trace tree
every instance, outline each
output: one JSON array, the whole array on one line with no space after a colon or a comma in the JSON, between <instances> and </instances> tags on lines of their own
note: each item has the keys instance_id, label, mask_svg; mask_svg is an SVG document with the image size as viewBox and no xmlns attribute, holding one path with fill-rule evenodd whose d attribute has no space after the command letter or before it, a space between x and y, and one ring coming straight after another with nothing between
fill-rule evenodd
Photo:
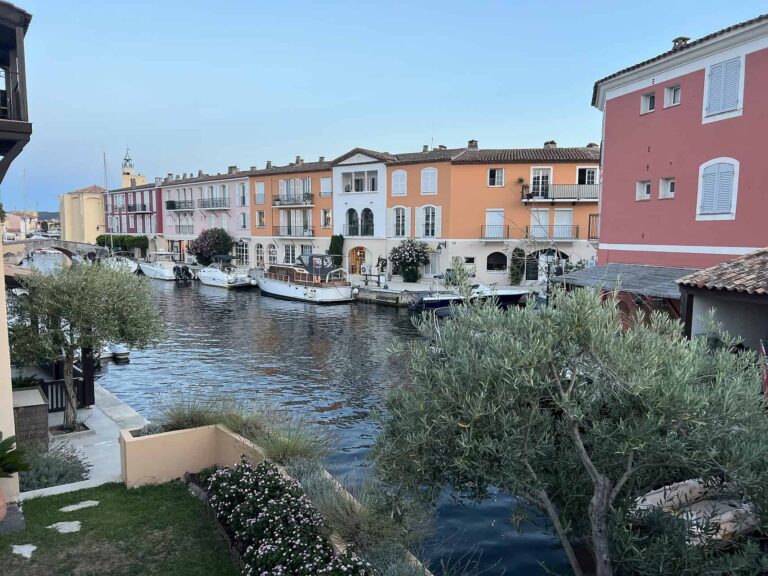
<instances>
[{"instance_id":1,"label":"tree","mask_svg":"<svg viewBox=\"0 0 768 576\"><path fill-rule=\"evenodd\" d=\"M5 223L7 215L5 210L4 209L2 202L0 202L0 224L1 224Z\"/></svg>"},{"instance_id":2,"label":"tree","mask_svg":"<svg viewBox=\"0 0 768 576\"><path fill-rule=\"evenodd\" d=\"M420 276L420 266L429 263L430 257L430 251L428 245L424 242L408 239L391 249L389 258L394 268L398 268L405 282L417 282Z\"/></svg>"},{"instance_id":3,"label":"tree","mask_svg":"<svg viewBox=\"0 0 768 576\"><path fill-rule=\"evenodd\" d=\"M638 517L635 500L649 491L682 480L699 478L752 504L764 527L768 509L768 423L759 393L758 363L754 354L709 349L706 339L685 340L679 323L656 312L624 332L616 303L586 289L569 293L555 292L550 308L501 311L489 303L457 306L448 322L426 316L417 324L425 339L406 345L413 380L392 391L387 402L389 416L373 450L379 472L390 481L435 493L447 484L467 497L482 498L488 486L496 486L518 496L548 516L576 576L587 571L577 560L574 543L591 548L597 575L628 574L663 574L742 573L712 569L715 562L766 562L752 544L745 544L736 557L716 554L712 545L689 546L686 539L687 530L672 530ZM642 521L654 526L650 536L637 527Z\"/></svg>"},{"instance_id":4,"label":"tree","mask_svg":"<svg viewBox=\"0 0 768 576\"><path fill-rule=\"evenodd\" d=\"M517 247L513 249L510 257L509 274L509 283L513 286L519 285L524 276L526 259L526 255L523 249Z\"/></svg>"},{"instance_id":5,"label":"tree","mask_svg":"<svg viewBox=\"0 0 768 576\"><path fill-rule=\"evenodd\" d=\"M82 265L59 269L51 273L34 272L24 279L25 294L14 294L10 300L9 317L12 321L11 334L15 331L27 332L21 329L24 324L38 326L37 350L40 357L63 357L66 398L64 425L66 429L74 429L77 422L77 402L73 379L73 370L76 352L84 348L99 350L108 342L119 342L133 348L141 349L153 343L162 333L162 324L151 305L151 289L149 280L120 270L98 265Z\"/></svg>"},{"instance_id":6,"label":"tree","mask_svg":"<svg viewBox=\"0 0 768 576\"><path fill-rule=\"evenodd\" d=\"M343 249L344 239L343 235L332 235L331 238L328 251L328 254L334 256L334 262L336 266L341 266L343 259Z\"/></svg>"},{"instance_id":7,"label":"tree","mask_svg":"<svg viewBox=\"0 0 768 576\"><path fill-rule=\"evenodd\" d=\"M232 248L233 240L225 230L221 228L213 228L202 231L198 237L190 242L187 251L195 256L200 264L207 265L211 263L214 255L222 255L229 254Z\"/></svg>"}]
</instances>

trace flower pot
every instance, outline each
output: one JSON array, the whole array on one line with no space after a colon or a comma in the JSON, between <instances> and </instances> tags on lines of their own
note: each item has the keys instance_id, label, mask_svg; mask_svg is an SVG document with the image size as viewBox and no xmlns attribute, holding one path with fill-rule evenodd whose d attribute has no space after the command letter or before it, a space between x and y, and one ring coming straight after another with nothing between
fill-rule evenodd
<instances>
[{"instance_id":1,"label":"flower pot","mask_svg":"<svg viewBox=\"0 0 768 576\"><path fill-rule=\"evenodd\" d=\"M414 266L408 266L404 267L401 267L401 274L404 282L409 282L413 283L418 282L420 275L418 267Z\"/></svg>"}]
</instances>

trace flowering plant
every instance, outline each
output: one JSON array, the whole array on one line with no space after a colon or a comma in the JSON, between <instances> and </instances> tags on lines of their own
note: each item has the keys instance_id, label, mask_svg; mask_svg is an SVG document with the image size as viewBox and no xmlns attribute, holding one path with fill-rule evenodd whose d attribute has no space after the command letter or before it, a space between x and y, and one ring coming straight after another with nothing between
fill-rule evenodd
<instances>
[{"instance_id":1,"label":"flowering plant","mask_svg":"<svg viewBox=\"0 0 768 576\"><path fill-rule=\"evenodd\" d=\"M419 267L430 262L430 248L425 242L415 241L410 239L406 239L397 246L391 249L389 258L395 268L399 268L401 274L406 282L416 282L420 276Z\"/></svg>"},{"instance_id":2,"label":"flowering plant","mask_svg":"<svg viewBox=\"0 0 768 576\"><path fill-rule=\"evenodd\" d=\"M322 516L303 493L297 482L282 475L275 465L265 461L254 466L245 457L238 465L217 470L209 479L209 501L218 519L231 530L244 552L242 556L246 567L245 575L282 575L373 576L370 565L349 552L336 556L332 547L323 534L326 530Z\"/></svg>"},{"instance_id":3,"label":"flowering plant","mask_svg":"<svg viewBox=\"0 0 768 576\"><path fill-rule=\"evenodd\" d=\"M207 265L211 263L213 256L229 254L232 248L233 240L225 230L221 228L204 229L198 237L190 242L186 250L195 256L200 264Z\"/></svg>"}]
</instances>

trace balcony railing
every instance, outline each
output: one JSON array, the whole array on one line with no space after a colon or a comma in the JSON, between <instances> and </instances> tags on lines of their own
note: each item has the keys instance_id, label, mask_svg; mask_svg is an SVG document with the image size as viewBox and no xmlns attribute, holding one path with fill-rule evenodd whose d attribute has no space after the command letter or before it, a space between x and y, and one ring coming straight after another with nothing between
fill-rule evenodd
<instances>
[{"instance_id":1,"label":"balcony railing","mask_svg":"<svg viewBox=\"0 0 768 576\"><path fill-rule=\"evenodd\" d=\"M198 207L201 209L227 209L230 205L228 197L216 197L212 198L207 198L198 200Z\"/></svg>"},{"instance_id":2,"label":"balcony railing","mask_svg":"<svg viewBox=\"0 0 768 576\"><path fill-rule=\"evenodd\" d=\"M175 225L176 234L183 235L194 235L194 225L190 224L185 224L183 225Z\"/></svg>"},{"instance_id":3,"label":"balcony railing","mask_svg":"<svg viewBox=\"0 0 768 576\"><path fill-rule=\"evenodd\" d=\"M522 197L523 201L597 201L600 193L600 184L585 185L577 184L554 184L532 187L526 184L522 188Z\"/></svg>"},{"instance_id":4,"label":"balcony railing","mask_svg":"<svg viewBox=\"0 0 768 576\"><path fill-rule=\"evenodd\" d=\"M28 122L27 113L22 101L22 94L25 90L22 77L15 73L4 67L0 67L0 119L5 120L11 120Z\"/></svg>"},{"instance_id":5,"label":"balcony railing","mask_svg":"<svg viewBox=\"0 0 768 576\"><path fill-rule=\"evenodd\" d=\"M509 237L510 227L507 225L485 225L481 227L481 234L480 238L484 240L495 239L508 239Z\"/></svg>"},{"instance_id":6,"label":"balcony railing","mask_svg":"<svg viewBox=\"0 0 768 576\"><path fill-rule=\"evenodd\" d=\"M371 224L346 224L344 227L344 236L374 236L374 226Z\"/></svg>"},{"instance_id":7,"label":"balcony railing","mask_svg":"<svg viewBox=\"0 0 768 576\"><path fill-rule=\"evenodd\" d=\"M127 211L130 212L146 212L150 211L148 205L146 204L128 204L127 207Z\"/></svg>"},{"instance_id":8,"label":"balcony railing","mask_svg":"<svg viewBox=\"0 0 768 576\"><path fill-rule=\"evenodd\" d=\"M299 193L295 194L277 194L273 196L273 200L272 202L274 206L310 205L314 204L314 195L310 193Z\"/></svg>"},{"instance_id":9,"label":"balcony railing","mask_svg":"<svg viewBox=\"0 0 768 576\"><path fill-rule=\"evenodd\" d=\"M194 200L169 200L165 202L166 210L173 211L183 210L188 211L194 210Z\"/></svg>"},{"instance_id":10,"label":"balcony railing","mask_svg":"<svg viewBox=\"0 0 768 576\"><path fill-rule=\"evenodd\" d=\"M574 240L579 238L579 225L530 225L526 227L526 238L540 240L550 240L554 241L563 240Z\"/></svg>"},{"instance_id":11,"label":"balcony railing","mask_svg":"<svg viewBox=\"0 0 768 576\"><path fill-rule=\"evenodd\" d=\"M314 236L314 228L310 226L273 226L273 235L279 237L310 237Z\"/></svg>"},{"instance_id":12,"label":"balcony railing","mask_svg":"<svg viewBox=\"0 0 768 576\"><path fill-rule=\"evenodd\" d=\"M600 214L590 214L588 222L588 240L598 240L599 236Z\"/></svg>"}]
</instances>

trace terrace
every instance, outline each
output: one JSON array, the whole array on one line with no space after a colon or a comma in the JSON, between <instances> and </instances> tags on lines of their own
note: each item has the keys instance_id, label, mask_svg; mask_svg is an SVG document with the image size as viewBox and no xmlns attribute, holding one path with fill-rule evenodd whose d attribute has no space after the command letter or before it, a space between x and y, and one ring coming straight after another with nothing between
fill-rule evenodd
<instances>
[{"instance_id":1,"label":"terrace","mask_svg":"<svg viewBox=\"0 0 768 576\"><path fill-rule=\"evenodd\" d=\"M230 202L228 197L214 197L210 198L206 198L198 200L198 208L205 210L211 210L228 209L230 206Z\"/></svg>"},{"instance_id":2,"label":"terrace","mask_svg":"<svg viewBox=\"0 0 768 576\"><path fill-rule=\"evenodd\" d=\"M527 184L522 186L521 196L524 203L531 202L570 202L574 203L583 202L594 202L598 201L600 193L600 184L546 184L535 186L531 186Z\"/></svg>"},{"instance_id":3,"label":"terrace","mask_svg":"<svg viewBox=\"0 0 768 576\"><path fill-rule=\"evenodd\" d=\"M167 200L165 203L166 210L171 211L194 211L194 200Z\"/></svg>"}]
</instances>

